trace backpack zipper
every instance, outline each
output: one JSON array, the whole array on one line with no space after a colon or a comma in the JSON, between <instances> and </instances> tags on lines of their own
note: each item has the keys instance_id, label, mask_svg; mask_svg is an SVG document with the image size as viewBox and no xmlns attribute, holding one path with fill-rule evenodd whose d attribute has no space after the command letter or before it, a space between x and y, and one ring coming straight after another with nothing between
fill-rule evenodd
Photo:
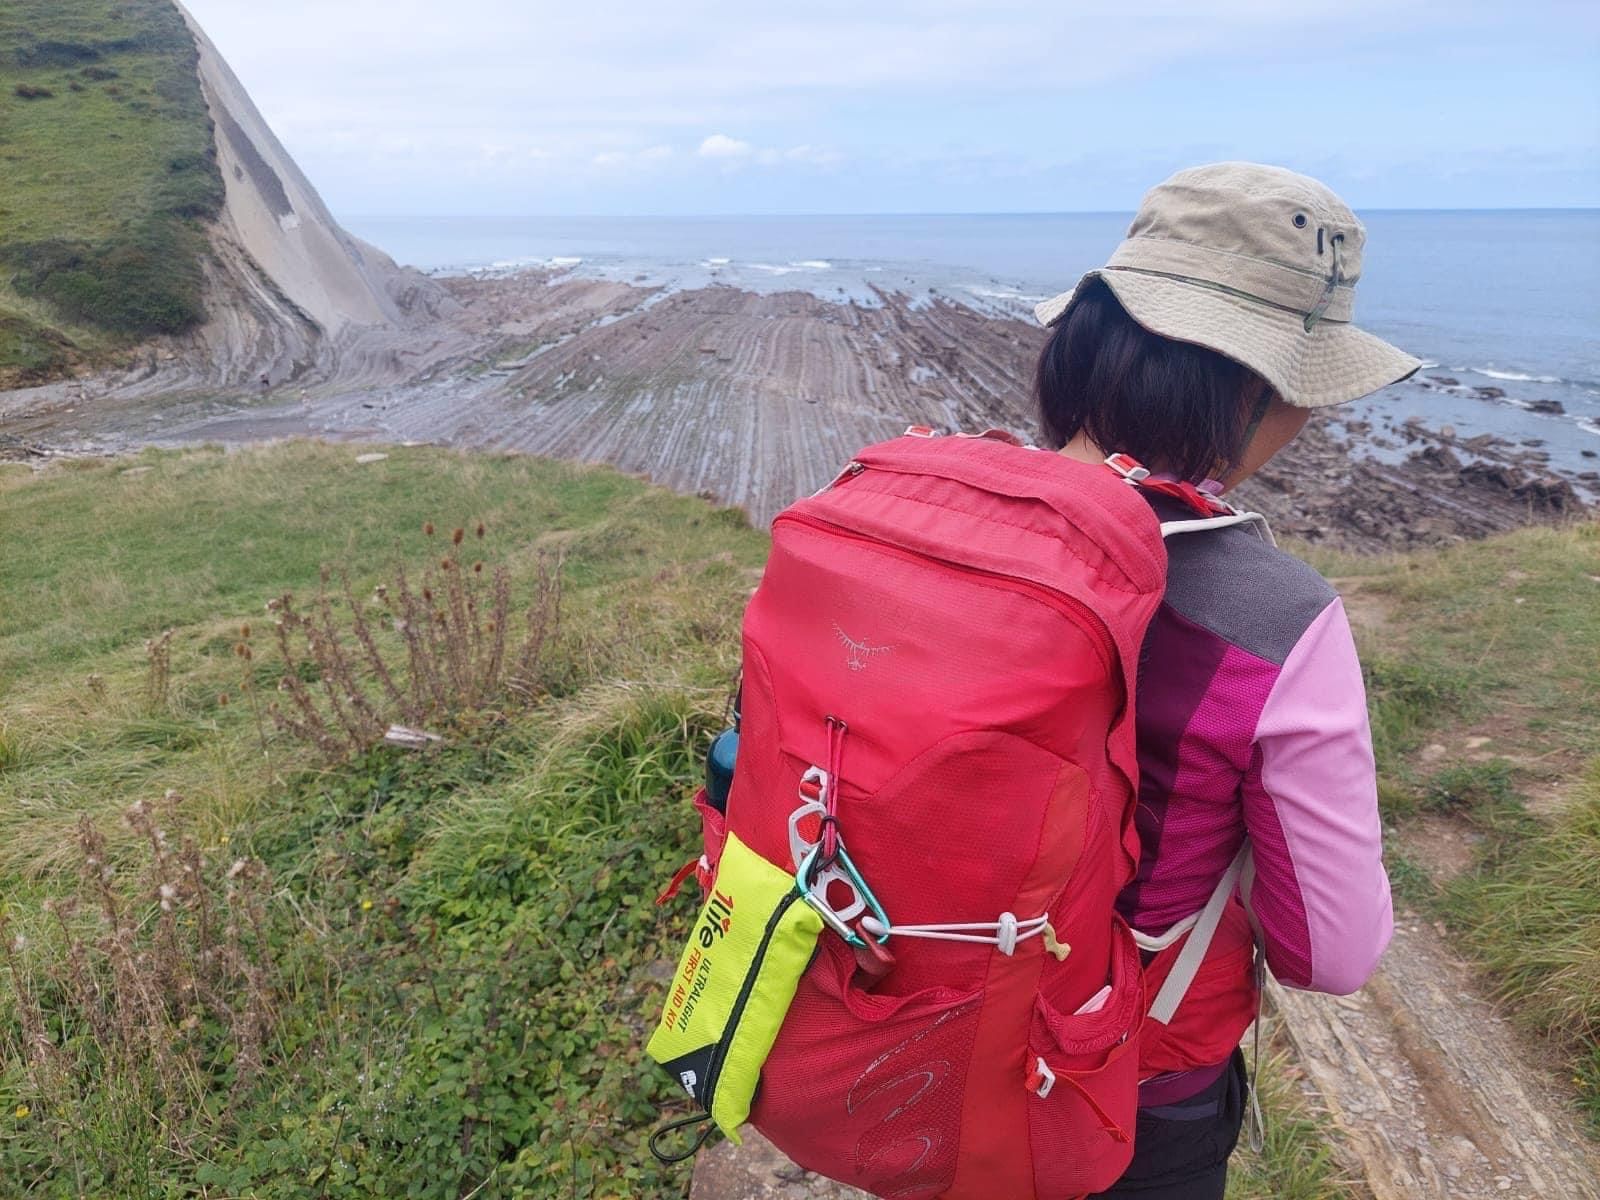
<instances>
[{"instance_id":1,"label":"backpack zipper","mask_svg":"<svg viewBox=\"0 0 1600 1200\"><path fill-rule=\"evenodd\" d=\"M985 580L989 584L1032 598L1062 612L1092 636L1107 672L1114 675L1117 657L1112 639L1104 621L1092 608L1073 597L1038 584L922 551L913 551L873 535L863 533L814 515L785 512L775 518L774 524L785 521L868 544L877 550L908 560L933 561L958 572Z\"/></svg>"},{"instance_id":2,"label":"backpack zipper","mask_svg":"<svg viewBox=\"0 0 1600 1200\"><path fill-rule=\"evenodd\" d=\"M865 448L849 465L898 475L939 479L960 484L965 487L1010 500L1033 500L1054 508L1049 502L1024 490L1012 490L991 486L980 480L973 480L958 472L946 473L917 466L882 460L877 454L883 450L882 445ZM1126 567L1113 556L1111 560L1126 571ZM851 476L859 475L862 471L854 471ZM1047 454L1039 457L1052 457Z\"/></svg>"},{"instance_id":3,"label":"backpack zipper","mask_svg":"<svg viewBox=\"0 0 1600 1200\"><path fill-rule=\"evenodd\" d=\"M747 1005L771 941L785 913L802 896L797 889L786 894L770 916L739 992L731 1009L725 1027L725 1033L707 1067L707 1081L704 1093L709 1110L721 1072L725 1056L736 1034L744 1010Z\"/></svg>"}]
</instances>

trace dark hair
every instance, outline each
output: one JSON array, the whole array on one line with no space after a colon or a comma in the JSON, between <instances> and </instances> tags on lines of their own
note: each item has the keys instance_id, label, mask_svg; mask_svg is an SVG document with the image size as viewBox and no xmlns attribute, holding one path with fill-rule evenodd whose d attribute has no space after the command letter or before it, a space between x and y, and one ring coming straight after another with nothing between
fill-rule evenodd
<instances>
[{"instance_id":1,"label":"dark hair","mask_svg":"<svg viewBox=\"0 0 1600 1200\"><path fill-rule=\"evenodd\" d=\"M1133 320L1101 279L1092 280L1050 336L1039 357L1034 391L1047 444L1058 449L1081 432L1108 452L1126 452L1146 465L1195 482L1237 465L1245 449L1252 400L1265 385L1253 371L1213 350L1153 334Z\"/></svg>"}]
</instances>

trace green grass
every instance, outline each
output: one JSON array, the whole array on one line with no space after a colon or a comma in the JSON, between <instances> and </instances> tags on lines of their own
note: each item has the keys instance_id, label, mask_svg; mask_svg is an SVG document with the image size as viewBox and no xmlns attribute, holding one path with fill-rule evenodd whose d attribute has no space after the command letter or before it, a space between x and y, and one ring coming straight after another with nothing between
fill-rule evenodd
<instances>
[{"instance_id":1,"label":"green grass","mask_svg":"<svg viewBox=\"0 0 1600 1200\"><path fill-rule=\"evenodd\" d=\"M1424 738L1487 736L1486 751L1517 760L1524 780L1559 784L1573 780L1584 762L1600 753L1600 689L1593 684L1600 667L1600 524L1590 523L1558 528L1534 528L1437 552L1366 558L1313 555L1316 566L1345 585L1351 610L1374 617L1357 628L1367 674L1381 769L1417 781L1410 757Z\"/></svg>"},{"instance_id":2,"label":"green grass","mask_svg":"<svg viewBox=\"0 0 1600 1200\"><path fill-rule=\"evenodd\" d=\"M1600 760L1596 760L1566 809L1547 826L1537 824L1518 806L1496 824L1477 868L1449 882L1442 890L1441 909L1493 980L1497 996L1520 1025L1572 1048L1573 1082L1596 1129L1600 1131Z\"/></svg>"},{"instance_id":3,"label":"green grass","mask_svg":"<svg viewBox=\"0 0 1600 1200\"><path fill-rule=\"evenodd\" d=\"M38 381L63 370L83 354L95 355L149 334L181 331L202 318L200 263L206 247L202 224L219 212L224 192L214 153L211 125L195 73L196 49L177 9L167 0L11 0L0 15L0 213L0 384Z\"/></svg>"},{"instance_id":4,"label":"green grass","mask_svg":"<svg viewBox=\"0 0 1600 1200\"><path fill-rule=\"evenodd\" d=\"M137 901L150 855L120 818L127 805L178 792L169 835L193 838L219 873L236 854L258 855L274 879L268 933L277 1018L259 1075L242 1073L220 1017L197 1026L203 1103L162 1117L146 1079L65 1025L55 1033L80 1056L67 1084L41 1095L20 1063L9 973L1 967L0 1064L0 1181L31 1180L37 1196L440 1196L681 1196L688 1173L657 1168L642 1140L676 1092L641 1052L645 1023L690 912L660 913L654 894L689 853L698 828L687 805L701 747L724 705L742 607L767 542L736 513L658 490L612 471L529 459L394 448L385 462L356 466L354 448L299 444L229 453L203 449L0 473L0 645L5 701L0 721L0 897L41 986L72 977L56 917L84 895L76 823L86 813L106 832L119 878ZM446 748L424 755L380 749L333 768L275 734L263 753L231 650L241 623L267 624L262 602L288 589L313 594L323 562L342 564L364 588L397 556L413 564L440 551L421 525L471 526L486 523L485 553L528 584L543 550L564 555L564 626L547 670L557 690L535 707L453 730ZM173 628L170 702L152 707L146 688L145 638Z\"/></svg>"},{"instance_id":5,"label":"green grass","mask_svg":"<svg viewBox=\"0 0 1600 1200\"><path fill-rule=\"evenodd\" d=\"M1352 1188L1334 1160L1322 1115L1308 1098L1300 1082L1302 1077L1282 1043L1264 1033L1263 1051L1257 1083L1265 1126L1263 1147L1259 1153L1249 1148L1244 1134L1231 1161L1226 1200L1354 1200L1362 1193ZM1264 1031L1272 1028L1270 1019Z\"/></svg>"}]
</instances>

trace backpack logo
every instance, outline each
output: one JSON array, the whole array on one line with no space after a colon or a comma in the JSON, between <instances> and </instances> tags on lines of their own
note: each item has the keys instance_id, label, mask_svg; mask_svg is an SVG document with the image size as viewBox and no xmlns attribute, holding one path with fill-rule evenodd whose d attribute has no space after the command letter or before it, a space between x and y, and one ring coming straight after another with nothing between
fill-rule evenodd
<instances>
[{"instance_id":1,"label":"backpack logo","mask_svg":"<svg viewBox=\"0 0 1600 1200\"><path fill-rule=\"evenodd\" d=\"M834 622L833 627L840 642L847 648L847 664L852 671L860 671L866 668L872 655L891 651L894 647L890 645L881 645L877 646L851 638L838 623Z\"/></svg>"},{"instance_id":2,"label":"backpack logo","mask_svg":"<svg viewBox=\"0 0 1600 1200\"><path fill-rule=\"evenodd\" d=\"M689 1095L693 1097L695 1093L695 1089L698 1082L698 1077L696 1071L686 1069L679 1073L680 1081Z\"/></svg>"}]
</instances>

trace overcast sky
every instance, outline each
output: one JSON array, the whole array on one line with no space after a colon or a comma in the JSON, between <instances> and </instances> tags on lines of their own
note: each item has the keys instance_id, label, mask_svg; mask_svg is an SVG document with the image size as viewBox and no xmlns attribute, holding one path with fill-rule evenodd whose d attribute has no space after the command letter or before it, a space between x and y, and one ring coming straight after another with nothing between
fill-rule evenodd
<instances>
[{"instance_id":1,"label":"overcast sky","mask_svg":"<svg viewBox=\"0 0 1600 1200\"><path fill-rule=\"evenodd\" d=\"M1233 157L1279 163L1320 176L1359 208L1600 205L1600 5L1590 0L1164 0L914 0L613 0L609 4L523 0L186 0L272 125L335 211L344 214L618 214L1131 210L1146 187L1182 165Z\"/></svg>"}]
</instances>

